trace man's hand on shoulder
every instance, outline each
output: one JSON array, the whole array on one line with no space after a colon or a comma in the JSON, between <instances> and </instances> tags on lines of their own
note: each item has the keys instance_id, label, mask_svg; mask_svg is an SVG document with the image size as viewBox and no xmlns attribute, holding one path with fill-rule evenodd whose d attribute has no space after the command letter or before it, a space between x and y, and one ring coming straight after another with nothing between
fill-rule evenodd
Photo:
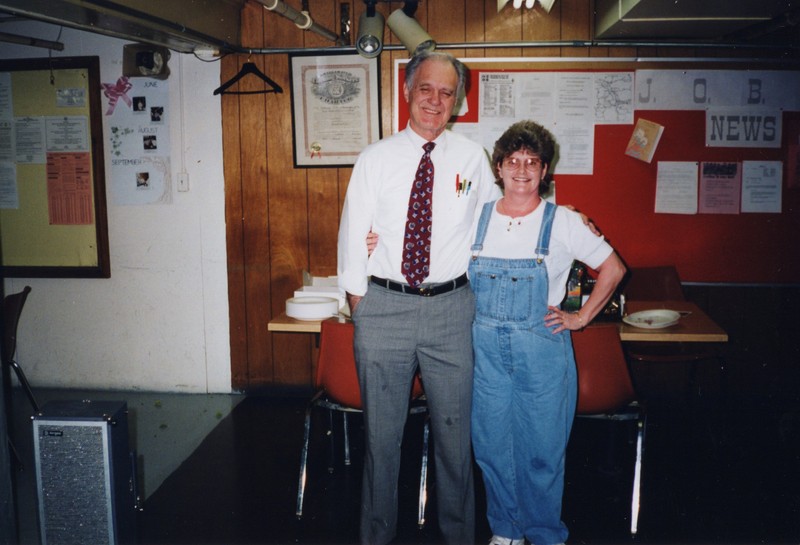
<instances>
[{"instance_id":1,"label":"man's hand on shoulder","mask_svg":"<svg viewBox=\"0 0 800 545\"><path fill-rule=\"evenodd\" d=\"M380 236L372 231L370 231L367 236L366 239L368 254L370 257L377 245L379 237Z\"/></svg>"},{"instance_id":2,"label":"man's hand on shoulder","mask_svg":"<svg viewBox=\"0 0 800 545\"><path fill-rule=\"evenodd\" d=\"M602 233L587 215L581 212L571 205L564 205L564 207L579 214L583 222L591 231L591 232L597 236L600 236Z\"/></svg>"}]
</instances>

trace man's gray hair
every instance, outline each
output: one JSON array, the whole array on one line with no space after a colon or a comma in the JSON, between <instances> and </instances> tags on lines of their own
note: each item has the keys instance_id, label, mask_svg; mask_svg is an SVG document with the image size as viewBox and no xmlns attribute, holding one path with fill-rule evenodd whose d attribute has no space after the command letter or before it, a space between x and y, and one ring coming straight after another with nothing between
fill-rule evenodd
<instances>
[{"instance_id":1,"label":"man's gray hair","mask_svg":"<svg viewBox=\"0 0 800 545\"><path fill-rule=\"evenodd\" d=\"M422 63L428 60L434 60L440 62L447 62L451 64L457 73L458 79L456 97L462 97L464 90L467 74L467 68L463 63L448 53L432 51L425 51L413 56L406 66L405 73L405 84L410 90L413 86L417 70Z\"/></svg>"}]
</instances>

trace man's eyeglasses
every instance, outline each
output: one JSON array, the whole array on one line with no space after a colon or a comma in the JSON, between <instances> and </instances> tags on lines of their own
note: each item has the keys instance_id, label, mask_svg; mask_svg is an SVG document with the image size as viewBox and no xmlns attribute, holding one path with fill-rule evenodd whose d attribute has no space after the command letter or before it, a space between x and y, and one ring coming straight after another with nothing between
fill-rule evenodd
<instances>
[{"instance_id":1,"label":"man's eyeglasses","mask_svg":"<svg viewBox=\"0 0 800 545\"><path fill-rule=\"evenodd\" d=\"M504 168L511 170L517 170L524 166L526 170L536 171L542 169L542 161L538 158L529 158L521 159L508 157L510 158L504 159L503 164Z\"/></svg>"}]
</instances>

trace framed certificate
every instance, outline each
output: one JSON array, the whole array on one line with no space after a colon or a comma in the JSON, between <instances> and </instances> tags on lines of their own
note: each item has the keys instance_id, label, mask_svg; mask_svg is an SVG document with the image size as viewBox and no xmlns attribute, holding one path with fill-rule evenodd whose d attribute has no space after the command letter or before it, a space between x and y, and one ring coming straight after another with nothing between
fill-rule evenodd
<instances>
[{"instance_id":1,"label":"framed certificate","mask_svg":"<svg viewBox=\"0 0 800 545\"><path fill-rule=\"evenodd\" d=\"M292 114L294 145L293 153L295 167L328 167L354 164L358 155L364 147L380 139L379 67L377 58L368 59L356 54L338 55L290 55Z\"/></svg>"}]
</instances>

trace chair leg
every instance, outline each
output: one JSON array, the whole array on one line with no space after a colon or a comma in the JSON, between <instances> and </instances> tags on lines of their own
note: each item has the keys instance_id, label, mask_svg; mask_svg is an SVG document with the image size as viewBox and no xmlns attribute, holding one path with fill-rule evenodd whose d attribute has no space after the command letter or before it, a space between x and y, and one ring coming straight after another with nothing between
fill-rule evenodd
<instances>
[{"instance_id":1,"label":"chair leg","mask_svg":"<svg viewBox=\"0 0 800 545\"><path fill-rule=\"evenodd\" d=\"M17 376L22 387L30 401L36 413L40 413L40 408L34 396L30 385L22 369L16 361L12 359L9 363L14 370Z\"/></svg>"},{"instance_id":2,"label":"chair leg","mask_svg":"<svg viewBox=\"0 0 800 545\"><path fill-rule=\"evenodd\" d=\"M334 410L328 408L329 422L329 426L328 435L330 444L329 447L329 457L328 472L332 474L334 472L335 458L335 445L334 422Z\"/></svg>"},{"instance_id":3,"label":"chair leg","mask_svg":"<svg viewBox=\"0 0 800 545\"><path fill-rule=\"evenodd\" d=\"M25 467L21 457L14 444L9 436L7 439L8 446L11 453L16 464L16 466L20 471L24 471Z\"/></svg>"},{"instance_id":4,"label":"chair leg","mask_svg":"<svg viewBox=\"0 0 800 545\"><path fill-rule=\"evenodd\" d=\"M638 521L640 505L641 478L646 422L646 415L642 415L637 421L637 432L636 455L635 467L632 494L631 511L631 532L632 536L636 536L638 529Z\"/></svg>"},{"instance_id":5,"label":"chair leg","mask_svg":"<svg viewBox=\"0 0 800 545\"><path fill-rule=\"evenodd\" d=\"M343 412L343 431L344 453L344 462L346 466L351 466L350 451L349 438L348 421L348 417L347 412Z\"/></svg>"},{"instance_id":6,"label":"chair leg","mask_svg":"<svg viewBox=\"0 0 800 545\"><path fill-rule=\"evenodd\" d=\"M310 432L312 404L310 404L306 410L304 426L304 436L300 462L300 469L298 481L298 489L296 503L296 516L299 520L302 516L303 508L304 492L307 474L307 466Z\"/></svg>"},{"instance_id":7,"label":"chair leg","mask_svg":"<svg viewBox=\"0 0 800 545\"><path fill-rule=\"evenodd\" d=\"M418 516L418 525L420 529L424 527L425 521L425 514L427 499L427 475L428 457L429 435L429 418L426 414L423 432L423 441L419 493Z\"/></svg>"}]
</instances>

